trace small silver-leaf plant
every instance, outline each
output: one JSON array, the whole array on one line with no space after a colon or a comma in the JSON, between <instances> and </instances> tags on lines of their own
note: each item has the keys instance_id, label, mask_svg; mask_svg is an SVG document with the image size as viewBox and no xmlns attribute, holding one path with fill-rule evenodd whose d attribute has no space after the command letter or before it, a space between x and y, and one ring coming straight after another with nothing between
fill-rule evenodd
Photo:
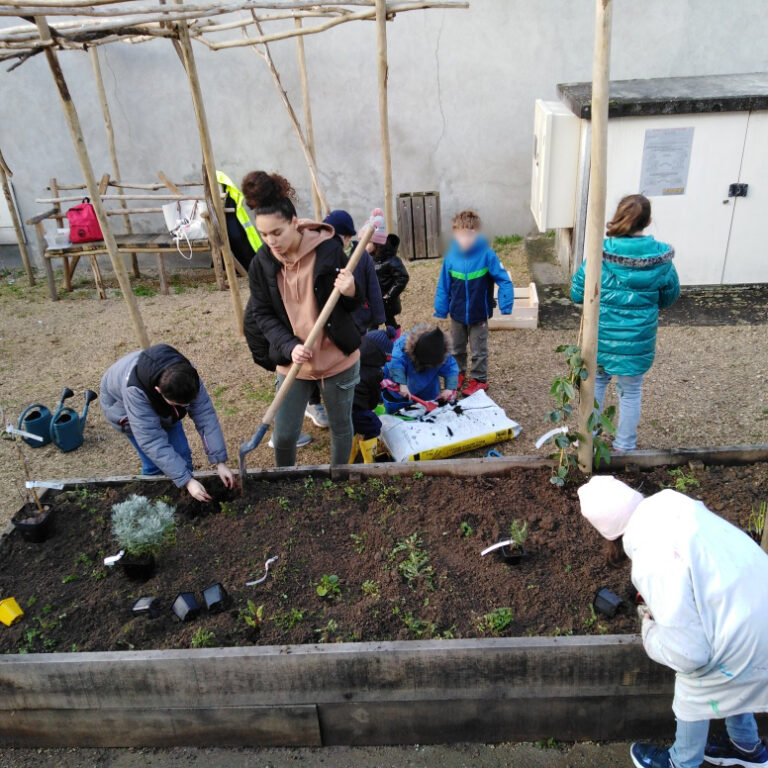
<instances>
[{"instance_id":1,"label":"small silver-leaf plant","mask_svg":"<svg viewBox=\"0 0 768 768\"><path fill-rule=\"evenodd\" d=\"M160 500L152 501L145 497L134 494L124 502L112 506L112 531L120 547L130 554L136 556L156 554L159 549L172 538L176 525L174 507Z\"/></svg>"}]
</instances>

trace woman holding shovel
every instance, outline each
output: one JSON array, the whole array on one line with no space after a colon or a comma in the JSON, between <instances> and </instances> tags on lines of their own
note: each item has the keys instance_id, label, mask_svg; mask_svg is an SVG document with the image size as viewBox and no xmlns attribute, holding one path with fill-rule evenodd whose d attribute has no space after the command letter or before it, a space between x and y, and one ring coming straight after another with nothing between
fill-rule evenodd
<instances>
[{"instance_id":1,"label":"woman holding shovel","mask_svg":"<svg viewBox=\"0 0 768 768\"><path fill-rule=\"evenodd\" d=\"M716 766L768 767L768 750L759 737L754 712L768 712L768 556L743 532L706 508L703 503L668 488L647 498L611 476L596 476L578 489L582 514L610 544L609 562L625 552L632 562L631 581L645 601L639 607L644 648L651 659L677 671L673 707L677 722L676 740L670 749L644 743L633 743L629 754L636 768L698 768L703 761ZM725 719L727 738L708 739L710 718Z\"/></svg>"},{"instance_id":2,"label":"woman holding shovel","mask_svg":"<svg viewBox=\"0 0 768 768\"><path fill-rule=\"evenodd\" d=\"M276 466L292 466L296 459L296 445L310 396L318 384L325 406L331 435L331 464L348 462L353 440L352 409L355 387L359 380L359 349L361 338L352 313L360 305L361 289L346 266L347 258L330 225L298 218L293 201L295 193L288 181L280 175L255 170L244 178L242 186L246 202L255 212L255 224L264 242L249 267L250 298L246 312L245 335L255 359L264 366L276 368L278 390L285 380L293 363L302 365L275 417L273 440ZM338 288L341 296L314 346L310 348L304 343L334 288Z\"/></svg>"}]
</instances>

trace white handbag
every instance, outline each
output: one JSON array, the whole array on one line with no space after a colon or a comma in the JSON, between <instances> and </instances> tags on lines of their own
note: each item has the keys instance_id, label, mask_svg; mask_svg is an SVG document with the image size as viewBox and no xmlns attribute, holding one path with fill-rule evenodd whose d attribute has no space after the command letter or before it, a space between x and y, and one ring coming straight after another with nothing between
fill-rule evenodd
<instances>
[{"instance_id":1,"label":"white handbag","mask_svg":"<svg viewBox=\"0 0 768 768\"><path fill-rule=\"evenodd\" d=\"M207 210L205 202L197 200L179 200L162 206L165 222L170 234L174 237L178 251L183 257L191 260L192 256L191 241L208 239L206 224L203 218L203 213ZM181 240L185 240L190 252L188 256L181 251L180 244Z\"/></svg>"}]
</instances>

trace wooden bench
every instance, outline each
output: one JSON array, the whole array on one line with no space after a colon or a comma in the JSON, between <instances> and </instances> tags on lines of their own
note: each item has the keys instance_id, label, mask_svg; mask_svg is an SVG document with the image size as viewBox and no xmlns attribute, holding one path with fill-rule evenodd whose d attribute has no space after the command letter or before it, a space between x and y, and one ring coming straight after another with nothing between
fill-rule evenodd
<instances>
[{"instance_id":1,"label":"wooden bench","mask_svg":"<svg viewBox=\"0 0 768 768\"><path fill-rule=\"evenodd\" d=\"M100 196L105 205L116 202L121 206L117 208L107 208L107 216L119 215L123 217L126 233L115 235L119 253L131 256L134 277L140 278L137 254L156 254L161 294L169 294L169 285L164 260L165 254L178 252L176 241L163 226L162 232L133 232L131 216L154 214L162 214L162 204L179 199L210 199L207 188L200 182L185 182L175 185L160 171L160 183L142 184L128 184L110 180L108 173L102 177L99 188ZM64 227L65 217L61 203L78 204L86 193L84 184L59 185L56 179L52 179L47 189L53 194L51 198L37 199L38 203L49 203L53 207L27 221L28 225L35 227L39 254L44 266L52 300L58 300L52 263L53 259L63 259L64 290L72 292L72 276L81 258L88 258L99 298L107 298L97 257L108 252L104 240L51 247L46 239L43 221L55 219L57 227ZM186 252L210 252L219 289L225 288L220 235L217 228L212 226L212 219L205 214L209 238L182 243L182 250ZM146 191L141 194L108 194L109 187ZM157 202L156 206L128 208L127 201L140 201L147 203ZM235 265L241 275L247 275L241 265L235 259ZM198 192L182 192L181 187L198 188ZM66 191L76 192L80 195L61 196ZM164 189L165 194L156 194Z\"/></svg>"}]
</instances>

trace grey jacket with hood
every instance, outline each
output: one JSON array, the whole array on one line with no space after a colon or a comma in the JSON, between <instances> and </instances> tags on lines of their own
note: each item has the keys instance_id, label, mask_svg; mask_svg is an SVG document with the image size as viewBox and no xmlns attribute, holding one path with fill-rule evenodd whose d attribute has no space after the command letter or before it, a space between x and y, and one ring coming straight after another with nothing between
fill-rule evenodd
<instances>
[{"instance_id":1,"label":"grey jacket with hood","mask_svg":"<svg viewBox=\"0 0 768 768\"><path fill-rule=\"evenodd\" d=\"M186 408L168 405L154 388L163 371L174 363L189 362L182 354L169 345L155 345L143 351L135 351L120 359L107 370L102 379L99 402L107 420L117 430L130 433L143 451L177 487L184 487L193 477L183 458L171 447L167 430L188 413L201 437L206 454L212 464L227 461L227 451L220 425L212 402L202 382L197 397Z\"/></svg>"}]
</instances>

